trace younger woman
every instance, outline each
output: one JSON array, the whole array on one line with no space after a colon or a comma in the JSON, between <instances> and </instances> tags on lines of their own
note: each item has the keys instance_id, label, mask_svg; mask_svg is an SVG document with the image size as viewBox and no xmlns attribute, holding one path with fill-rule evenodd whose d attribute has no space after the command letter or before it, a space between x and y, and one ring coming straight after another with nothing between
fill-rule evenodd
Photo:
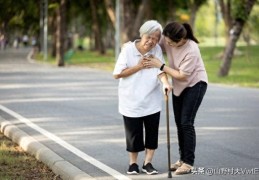
<instances>
[{"instance_id":1,"label":"younger woman","mask_svg":"<svg viewBox=\"0 0 259 180\"><path fill-rule=\"evenodd\" d=\"M177 22L171 22L164 27L163 36L160 42L161 47L165 50L169 62L169 66L167 66L156 58L147 58L152 66L156 67L165 72L173 78L173 107L178 136L179 152L180 158L176 163L171 165L171 170L175 171L175 174L183 174L190 173L193 167L195 156L196 137L194 125L195 117L206 91L208 80L207 75L198 45L198 41L193 34L191 26L187 23L181 24Z\"/></svg>"}]
</instances>

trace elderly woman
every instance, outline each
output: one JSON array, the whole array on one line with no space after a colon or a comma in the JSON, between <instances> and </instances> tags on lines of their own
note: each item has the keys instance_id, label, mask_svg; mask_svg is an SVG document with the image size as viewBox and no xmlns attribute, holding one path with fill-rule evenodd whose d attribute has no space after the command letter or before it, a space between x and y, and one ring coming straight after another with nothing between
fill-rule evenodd
<instances>
[{"instance_id":1,"label":"elderly woman","mask_svg":"<svg viewBox=\"0 0 259 180\"><path fill-rule=\"evenodd\" d=\"M163 89L168 89L168 94L172 89L172 87L168 81L166 74L158 68L151 68L149 61L144 58L147 57L155 57L164 64L164 61L162 51L158 43L162 34L162 27L156 20L151 20L144 23L139 30L141 38L134 41L134 43L125 44L118 58L113 74L115 79L120 79L118 90L119 96L119 112L123 115L126 138L126 149L129 153L129 168L126 174L138 174L139 172L137 162L138 152L145 151L145 159L142 167L142 171L148 174L157 174L158 172L151 164L155 150L158 146L158 136L160 116L160 112L162 108L162 104L161 81L163 85ZM145 137L143 134L143 125L145 128Z\"/></svg>"}]
</instances>

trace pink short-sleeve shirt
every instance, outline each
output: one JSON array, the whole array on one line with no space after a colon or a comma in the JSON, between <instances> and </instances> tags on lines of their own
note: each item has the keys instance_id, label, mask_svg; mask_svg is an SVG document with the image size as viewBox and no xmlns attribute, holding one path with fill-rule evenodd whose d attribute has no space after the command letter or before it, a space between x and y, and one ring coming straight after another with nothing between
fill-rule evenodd
<instances>
[{"instance_id":1,"label":"pink short-sleeve shirt","mask_svg":"<svg viewBox=\"0 0 259 180\"><path fill-rule=\"evenodd\" d=\"M194 86L194 85L200 81L204 81L204 82L208 83L208 79L204 64L201 56L199 48L197 43L191 40L189 40L183 45L179 47L173 47L168 45L165 41L163 37L162 36L160 43L162 47L166 52L169 63L169 66L174 69L180 71L184 74L187 75L187 80L184 81L173 78L173 92L175 96L179 96L185 88Z\"/></svg>"}]
</instances>

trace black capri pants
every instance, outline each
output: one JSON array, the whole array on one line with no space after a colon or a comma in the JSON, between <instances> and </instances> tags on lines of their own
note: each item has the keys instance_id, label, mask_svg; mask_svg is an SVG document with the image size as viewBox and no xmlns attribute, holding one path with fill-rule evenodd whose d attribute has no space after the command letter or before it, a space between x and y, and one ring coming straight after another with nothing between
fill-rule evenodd
<instances>
[{"instance_id":1,"label":"black capri pants","mask_svg":"<svg viewBox=\"0 0 259 180\"><path fill-rule=\"evenodd\" d=\"M158 134L159 130L160 112L159 112L143 117L138 117L136 118L123 116L124 122L125 131L126 139L126 150L129 152L138 152L142 151L146 149L157 149L158 145ZM144 140L144 132L143 130L145 126L145 143Z\"/></svg>"}]
</instances>

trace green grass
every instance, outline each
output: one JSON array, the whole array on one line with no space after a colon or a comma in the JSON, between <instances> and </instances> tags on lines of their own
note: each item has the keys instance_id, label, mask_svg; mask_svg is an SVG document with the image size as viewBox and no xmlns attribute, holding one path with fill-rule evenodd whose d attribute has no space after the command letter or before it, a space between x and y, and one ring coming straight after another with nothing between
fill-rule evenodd
<instances>
[{"instance_id":1,"label":"green grass","mask_svg":"<svg viewBox=\"0 0 259 180\"><path fill-rule=\"evenodd\" d=\"M259 58L259 46L252 46L248 48L245 46L244 46L236 48L241 52L241 55L235 55L233 59L232 60L231 68L228 76L224 77L220 77L217 75L222 61L221 60L218 56L219 56L219 54L223 52L223 47L201 47L201 51L209 78L209 82L216 83L224 84L241 86L250 87L255 87L259 88L259 61L258 56Z\"/></svg>"},{"instance_id":2,"label":"green grass","mask_svg":"<svg viewBox=\"0 0 259 180\"><path fill-rule=\"evenodd\" d=\"M21 180L36 179L47 180L51 179L56 180L61 180L60 176L55 175L46 165L41 162L37 160L32 156L23 151L18 145L14 143L9 139L7 138L0 132L0 174L1 180Z\"/></svg>"},{"instance_id":3,"label":"green grass","mask_svg":"<svg viewBox=\"0 0 259 180\"><path fill-rule=\"evenodd\" d=\"M242 55L234 56L229 74L227 77L218 77L218 73L221 63L219 56L219 54L223 52L224 47L207 47L201 46L201 53L205 64L209 79L209 82L213 83L233 85L259 88L259 46L250 46L249 48L245 46L240 46L237 48L241 53ZM97 52L85 51L74 51L74 52L70 59L66 60L66 64L73 65L77 65L89 67L102 69L108 71L112 71L114 67L115 62L114 53L111 49L105 54L107 55L102 55ZM48 63L55 64L55 59L49 57ZM42 55L35 55L36 59L42 59Z\"/></svg>"},{"instance_id":4,"label":"green grass","mask_svg":"<svg viewBox=\"0 0 259 180\"><path fill-rule=\"evenodd\" d=\"M68 63L73 64L79 64L96 63L106 63L113 62L115 61L114 56L114 54L112 50L108 50L105 55L101 55L100 53L96 52L76 51L72 56L71 60L68 60Z\"/></svg>"}]
</instances>

